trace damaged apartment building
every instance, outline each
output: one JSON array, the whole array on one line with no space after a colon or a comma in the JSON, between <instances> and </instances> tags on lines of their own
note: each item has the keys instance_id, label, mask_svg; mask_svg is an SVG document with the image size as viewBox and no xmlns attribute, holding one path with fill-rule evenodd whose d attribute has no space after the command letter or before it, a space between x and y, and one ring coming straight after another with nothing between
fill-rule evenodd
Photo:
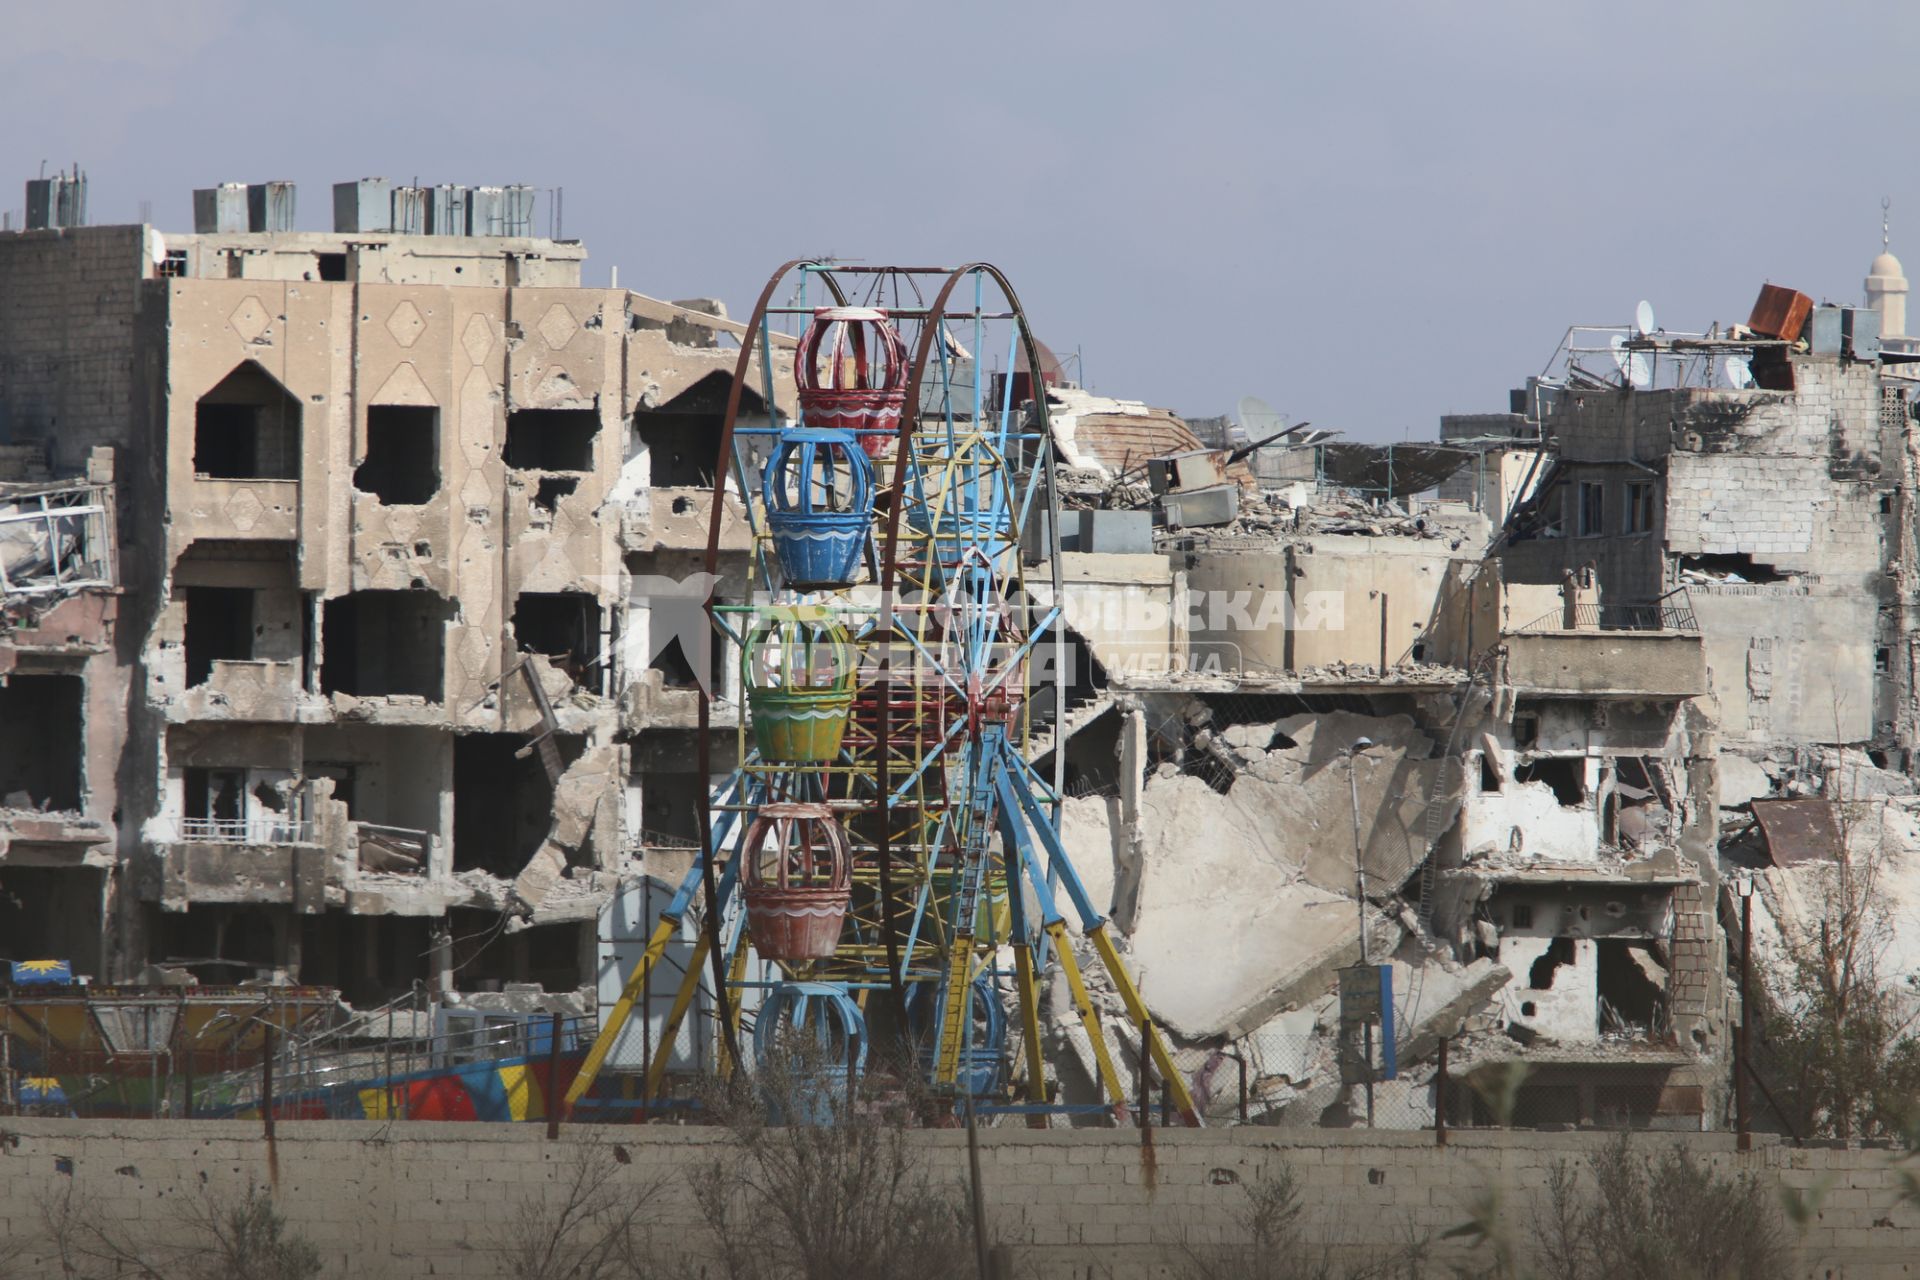
<instances>
[{"instance_id":1,"label":"damaged apartment building","mask_svg":"<svg viewBox=\"0 0 1920 1280\"><path fill-rule=\"evenodd\" d=\"M1727 978L1736 881L1755 885L1761 962L1785 972L1783 948L1819 935L1828 870L1861 840L1876 844L1890 981L1920 962L1910 926L1916 832L1912 497L1915 485L1912 349L1886 299L1906 289L1886 254L1868 280L1876 308L1833 307L1769 285L1746 325L1689 336L1638 325L1569 339L1554 373L1515 393L1511 412L1445 418L1438 446L1289 445L1277 461L1202 449L1169 415L1067 392L1056 431L1079 506L1061 576L1085 671L1066 746L1067 838L1110 900L1156 1013L1219 1073L1237 1057L1251 1068L1255 1106L1281 1123L1324 1123L1352 1113L1356 1076L1342 1060L1334 974L1357 960L1394 965L1401 1122L1431 1115L1437 1039L1451 1037L1455 1120L1490 1118L1486 1073L1525 1063L1517 1111L1531 1123L1631 1122L1686 1129L1727 1124L1736 1000ZM1145 447L1160 458L1143 483L1128 470Z\"/></svg>"},{"instance_id":2,"label":"damaged apartment building","mask_svg":"<svg viewBox=\"0 0 1920 1280\"><path fill-rule=\"evenodd\" d=\"M1400 1072L1380 1123L1430 1122L1438 1039L1452 1040L1456 1121L1473 1116L1480 1074L1526 1061L1525 1113L1541 1122L1582 1123L1621 1113L1641 1123L1698 1128L1723 1103L1727 1048L1725 957L1714 915L1714 746L1702 631L1678 608L1624 633L1599 626L1586 593L1565 582L1507 582L1501 515L1551 461L1539 442L1505 438L1475 448L1289 444L1278 460L1202 449L1176 418L1069 390L1057 394L1064 486L1084 509L1066 514L1062 580L1083 676L1068 724L1065 833L1078 865L1109 902L1157 1018L1207 1061L1196 1088L1227 1098L1233 1059L1248 1064L1255 1111L1279 1123L1328 1123L1353 1114L1356 1075L1342 1059L1335 976L1356 962L1393 965ZM1128 467L1146 451L1161 458L1147 483L1128 484Z\"/></svg>"},{"instance_id":3,"label":"damaged apartment building","mask_svg":"<svg viewBox=\"0 0 1920 1280\"><path fill-rule=\"evenodd\" d=\"M194 235L60 219L0 236L0 581L0 956L62 956L95 982L272 980L331 986L362 1007L415 990L486 991L521 982L568 994L592 983L595 918L625 870L651 845L683 853L696 839L693 667L677 643L650 644L648 582L680 579L701 566L711 501L711 455L738 344L722 307L583 286L581 244L532 236L528 188L396 188L371 179L336 187L334 233L294 231L289 183L197 191ZM733 512L719 593L739 588L746 541Z\"/></svg>"}]
</instances>

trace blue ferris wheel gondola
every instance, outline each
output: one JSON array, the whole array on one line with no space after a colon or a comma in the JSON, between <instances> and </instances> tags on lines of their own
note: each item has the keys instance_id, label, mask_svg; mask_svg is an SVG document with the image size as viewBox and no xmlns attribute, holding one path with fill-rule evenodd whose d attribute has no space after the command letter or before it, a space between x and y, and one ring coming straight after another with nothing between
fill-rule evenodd
<instances>
[{"instance_id":1,"label":"blue ferris wheel gondola","mask_svg":"<svg viewBox=\"0 0 1920 1280\"><path fill-rule=\"evenodd\" d=\"M839 588L852 585L873 519L873 477L871 465L853 434L844 431L793 428L782 431L763 473L762 492L774 552L787 587L803 590Z\"/></svg>"},{"instance_id":2,"label":"blue ferris wheel gondola","mask_svg":"<svg viewBox=\"0 0 1920 1280\"><path fill-rule=\"evenodd\" d=\"M865 1019L846 987L835 983L791 981L773 986L758 1014L753 1035L754 1058L763 1067L779 1062L784 1068L773 1081L782 1087L765 1097L774 1123L831 1124L850 1083L864 1072L868 1049Z\"/></svg>"}]
</instances>

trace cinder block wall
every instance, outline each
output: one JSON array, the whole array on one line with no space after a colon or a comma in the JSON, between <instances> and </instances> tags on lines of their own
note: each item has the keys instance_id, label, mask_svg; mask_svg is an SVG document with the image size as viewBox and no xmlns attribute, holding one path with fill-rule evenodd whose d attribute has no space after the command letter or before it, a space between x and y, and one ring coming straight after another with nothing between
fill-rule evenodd
<instances>
[{"instance_id":1,"label":"cinder block wall","mask_svg":"<svg viewBox=\"0 0 1920 1280\"><path fill-rule=\"evenodd\" d=\"M134 225L39 231L0 235L0 442L52 442L56 471L73 472L83 467L91 446L128 444L135 410L135 319L144 259L144 228Z\"/></svg>"},{"instance_id":2,"label":"cinder block wall","mask_svg":"<svg viewBox=\"0 0 1920 1280\"><path fill-rule=\"evenodd\" d=\"M726 1136L713 1128L573 1127L549 1144L540 1125L281 1123L271 1152L257 1123L10 1120L0 1123L0 1256L30 1257L46 1198L71 1188L134 1239L181 1242L204 1193L217 1199L272 1185L291 1223L323 1247L330 1274L412 1277L502 1275L498 1250L522 1205L558 1197L585 1143L617 1144L625 1158L616 1176L634 1190L660 1182L651 1217L659 1248L677 1253L699 1245L701 1230L685 1178L715 1156ZM1009 1272L1038 1277L1105 1275L1121 1280L1168 1276L1189 1248L1238 1239L1246 1185L1285 1163L1301 1177L1315 1237L1343 1249L1399 1246L1460 1224L1474 1198L1496 1189L1522 1218L1538 1204L1554 1161L1587 1158L1611 1138L1591 1133L1463 1133L1438 1150L1430 1134L1243 1128L1207 1131L1155 1130L1150 1161L1136 1131L986 1131L982 1165L989 1219ZM1722 1134L1646 1137L1647 1144L1681 1141L1718 1168L1746 1169L1801 1191L1824 1186L1821 1213L1803 1239L1808 1273L1862 1278L1904 1276L1920 1253L1920 1210L1900 1204L1891 1151L1786 1147L1763 1137L1746 1157ZM965 1192L965 1134L917 1132L932 1173ZM1434 1257L1466 1257L1451 1243Z\"/></svg>"}]
</instances>

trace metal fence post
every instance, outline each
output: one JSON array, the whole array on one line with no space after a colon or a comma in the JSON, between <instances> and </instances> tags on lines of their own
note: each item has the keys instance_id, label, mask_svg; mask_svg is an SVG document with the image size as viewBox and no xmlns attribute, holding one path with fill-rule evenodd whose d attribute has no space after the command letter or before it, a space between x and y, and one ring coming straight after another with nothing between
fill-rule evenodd
<instances>
[{"instance_id":1,"label":"metal fence post","mask_svg":"<svg viewBox=\"0 0 1920 1280\"><path fill-rule=\"evenodd\" d=\"M261 1022L263 1039L261 1105L265 1137L271 1142L275 1135L273 1087L274 1028L272 1023Z\"/></svg>"},{"instance_id":2,"label":"metal fence post","mask_svg":"<svg viewBox=\"0 0 1920 1280\"><path fill-rule=\"evenodd\" d=\"M556 1011L551 1014L545 1103L547 1115L547 1140L558 1140L560 1130L561 1091L558 1086L562 1015Z\"/></svg>"},{"instance_id":3,"label":"metal fence post","mask_svg":"<svg viewBox=\"0 0 1920 1280\"><path fill-rule=\"evenodd\" d=\"M1140 1128L1150 1129L1152 1125L1150 1101L1151 1075L1150 1045L1151 1029L1150 1019L1142 1018L1140 1025L1141 1036L1139 1053L1137 1106Z\"/></svg>"},{"instance_id":4,"label":"metal fence post","mask_svg":"<svg viewBox=\"0 0 1920 1280\"><path fill-rule=\"evenodd\" d=\"M1742 884L1740 993L1741 997L1741 1018L1736 1039L1735 1086L1737 1150L1743 1152L1751 1151L1751 1141L1748 1075L1751 1069L1749 1029L1752 1021L1751 994L1749 978L1752 931L1752 882L1748 880Z\"/></svg>"}]
</instances>

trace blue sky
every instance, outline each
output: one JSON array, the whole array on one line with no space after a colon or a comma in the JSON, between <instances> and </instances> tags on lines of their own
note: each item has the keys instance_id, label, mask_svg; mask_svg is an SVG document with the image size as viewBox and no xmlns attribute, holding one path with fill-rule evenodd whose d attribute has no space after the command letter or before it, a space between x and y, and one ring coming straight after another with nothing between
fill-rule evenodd
<instances>
[{"instance_id":1,"label":"blue sky","mask_svg":"<svg viewBox=\"0 0 1920 1280\"><path fill-rule=\"evenodd\" d=\"M1920 164L1908 139L1920 117L1920 4L1693 0L1572 5L1509 0L1313 5L1083 3L868 4L414 3L245 4L224 0L17 6L0 53L0 207L20 208L20 186L44 160L88 168L93 221L132 221L145 200L162 228L189 227L193 186L284 177L301 183L301 225L326 229L331 182L358 176L565 187L565 232L589 242L587 276L667 298L715 294L744 310L771 269L790 255L830 253L871 262L994 260L1010 272L1042 337L1064 352L1081 347L1093 386L1194 414L1227 413L1244 393L1362 440L1432 436L1439 413L1505 408L1505 390L1545 364L1567 323L1625 322L1645 296L1670 328L1741 319L1767 278L1831 300L1854 300L1878 243L1881 196L1893 198L1894 246L1920 272Z\"/></svg>"}]
</instances>

